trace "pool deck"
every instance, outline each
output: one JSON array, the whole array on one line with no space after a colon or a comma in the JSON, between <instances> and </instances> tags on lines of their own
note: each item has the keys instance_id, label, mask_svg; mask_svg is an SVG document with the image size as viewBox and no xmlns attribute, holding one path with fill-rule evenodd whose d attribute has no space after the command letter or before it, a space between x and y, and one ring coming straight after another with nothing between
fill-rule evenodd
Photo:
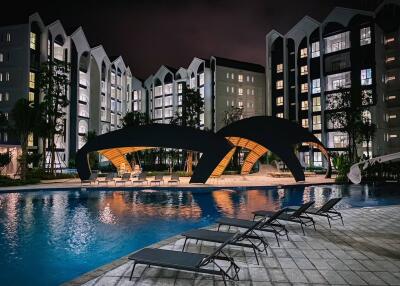
<instances>
[{"instance_id":1,"label":"pool deck","mask_svg":"<svg viewBox=\"0 0 400 286\"><path fill-rule=\"evenodd\" d=\"M345 226L341 225L340 221L335 221L331 230L327 225L327 221L322 218L317 218L317 232L310 228L306 229L306 236L302 235L299 225L288 224L290 241L282 238L280 248L272 236L267 235L270 246L267 254L260 254L260 266L256 262L252 250L239 247L228 247L228 251L240 267L240 281L229 285L251 285L255 286L276 285L400 285L400 205L374 208L358 208L342 210ZM124 257L64 284L65 286L136 285L161 285L165 286L192 285L223 285L221 278L199 274L164 269L155 267L146 268L140 265L136 267L132 281L128 281L133 262ZM180 236L176 236L156 244L150 247L176 250L181 251L184 239ZM185 251L200 253L211 253L215 247L214 243L196 243L192 240Z\"/></svg>"},{"instance_id":2,"label":"pool deck","mask_svg":"<svg viewBox=\"0 0 400 286\"><path fill-rule=\"evenodd\" d=\"M165 182L160 185L150 184L150 181L155 177L148 177L149 184L137 184L127 183L126 185L120 184L94 184L82 186L79 179L62 179L45 181L39 184L31 185L7 187L0 187L0 192L15 191L38 190L66 189L77 188L99 188L104 189L109 188L111 189L116 188L120 189L124 187L135 188L170 188L190 188L213 187L245 187L268 186L280 186L312 184L325 184L334 183L334 179L326 179L324 175L317 175L306 177L305 182L295 182L294 177L285 177L279 178L256 174L244 176L236 175L225 175L220 178L209 179L206 184L189 184L189 177L180 177L180 184L168 184L169 176L164 177Z\"/></svg>"}]
</instances>

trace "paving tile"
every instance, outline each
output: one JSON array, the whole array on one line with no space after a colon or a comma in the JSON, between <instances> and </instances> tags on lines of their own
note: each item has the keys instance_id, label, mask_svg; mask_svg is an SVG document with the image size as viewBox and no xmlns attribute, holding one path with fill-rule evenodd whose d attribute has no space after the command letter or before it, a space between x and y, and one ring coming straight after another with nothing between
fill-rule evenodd
<instances>
[{"instance_id":1,"label":"paving tile","mask_svg":"<svg viewBox=\"0 0 400 286\"><path fill-rule=\"evenodd\" d=\"M364 271L356 271L357 275L363 279L363 280L367 282L368 285L387 285L387 284L372 272Z\"/></svg>"},{"instance_id":2,"label":"paving tile","mask_svg":"<svg viewBox=\"0 0 400 286\"><path fill-rule=\"evenodd\" d=\"M377 276L388 284L391 285L400 285L400 278L399 278L388 272L376 272L373 274L377 275Z\"/></svg>"},{"instance_id":3,"label":"paving tile","mask_svg":"<svg viewBox=\"0 0 400 286\"><path fill-rule=\"evenodd\" d=\"M339 285L347 284L347 283L336 271L330 270L319 270L320 273L329 284L341 284Z\"/></svg>"},{"instance_id":4,"label":"paving tile","mask_svg":"<svg viewBox=\"0 0 400 286\"><path fill-rule=\"evenodd\" d=\"M309 282L314 284L315 283L325 283L327 282L317 270L303 270L303 273Z\"/></svg>"},{"instance_id":5,"label":"paving tile","mask_svg":"<svg viewBox=\"0 0 400 286\"><path fill-rule=\"evenodd\" d=\"M283 268L284 272L290 283L306 283L308 282L306 278L303 274L299 269L293 269Z\"/></svg>"},{"instance_id":6,"label":"paving tile","mask_svg":"<svg viewBox=\"0 0 400 286\"><path fill-rule=\"evenodd\" d=\"M363 280L355 273L351 271L337 271L345 280L345 281L351 285L367 285L367 283Z\"/></svg>"}]
</instances>

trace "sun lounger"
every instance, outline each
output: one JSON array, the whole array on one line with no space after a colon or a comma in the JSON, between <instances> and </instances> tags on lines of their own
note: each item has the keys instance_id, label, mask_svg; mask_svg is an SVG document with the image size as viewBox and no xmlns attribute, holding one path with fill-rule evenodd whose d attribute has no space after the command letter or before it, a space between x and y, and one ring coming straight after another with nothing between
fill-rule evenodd
<instances>
[{"instance_id":1,"label":"sun lounger","mask_svg":"<svg viewBox=\"0 0 400 286\"><path fill-rule=\"evenodd\" d=\"M268 244L263 237L259 236L254 230L261 225L265 221L261 220L243 233L237 236L235 240L231 240L235 234L230 232L224 232L216 231L205 229L196 229L185 232L181 234L185 239L182 251L184 251L187 241L187 240L191 239L211 242L218 243L223 243L226 241L230 240L229 246L230 245L238 246L246 248L251 248L254 252L256 259L258 265L259 263L258 257L257 255L257 251L265 251L267 255ZM253 243L256 239L259 243ZM262 248L259 247L262 246Z\"/></svg>"},{"instance_id":2,"label":"sun lounger","mask_svg":"<svg viewBox=\"0 0 400 286\"><path fill-rule=\"evenodd\" d=\"M255 228L256 231L270 232L274 234L279 247L280 245L278 237L279 236L287 235L286 236L289 241L288 232L284 225L280 224L276 219L282 214L286 211L286 209L282 209L274 213L262 222L260 225ZM220 229L220 227L224 225L229 226L228 231L231 226L240 228L249 229L259 222L252 220L247 220L234 218L222 217L215 222L218 223L218 232Z\"/></svg>"},{"instance_id":3,"label":"sun lounger","mask_svg":"<svg viewBox=\"0 0 400 286\"><path fill-rule=\"evenodd\" d=\"M312 217L311 217L306 214L306 210L307 210L316 202L312 201L302 205L296 210L292 211L287 208L285 209L286 211L278 216L276 219L290 222L299 223L301 226L301 230L302 228L303 235L305 235L304 227L303 226L306 226L313 225L315 231L315 223ZM253 212L254 216L254 219L259 216L266 217L272 216L274 213L270 211L260 210L261 211L257 211Z\"/></svg>"},{"instance_id":4,"label":"sun lounger","mask_svg":"<svg viewBox=\"0 0 400 286\"><path fill-rule=\"evenodd\" d=\"M172 174L170 180L168 180L168 184L178 184L180 181L179 176L176 174Z\"/></svg>"},{"instance_id":5,"label":"sun lounger","mask_svg":"<svg viewBox=\"0 0 400 286\"><path fill-rule=\"evenodd\" d=\"M331 229L331 220L336 220L340 219L343 225L344 225L343 218L340 212L339 212L334 208L339 202L342 198L333 198L326 202L322 207L318 208L314 208L312 207L305 211L306 214L320 216L326 217L328 221L329 226ZM289 210L293 210L294 211L298 209L298 207L288 207Z\"/></svg>"},{"instance_id":6,"label":"sun lounger","mask_svg":"<svg viewBox=\"0 0 400 286\"><path fill-rule=\"evenodd\" d=\"M209 255L203 254L177 251L161 249L145 248L129 256L128 259L133 260L134 262L130 278L131 281L135 268L137 264L160 267L206 274L221 276L226 286L226 279L233 280L239 280L238 276L240 269L234 261L234 259L226 254L223 250L223 248L236 238L238 234L236 234L230 239L221 244L214 252ZM215 261L220 260L226 261L229 265L225 270ZM232 270L233 274L229 274ZM206 267L208 266L214 266L212 267Z\"/></svg>"},{"instance_id":7,"label":"sun lounger","mask_svg":"<svg viewBox=\"0 0 400 286\"><path fill-rule=\"evenodd\" d=\"M137 180L132 180L132 184L142 184L146 182L147 184L148 182L148 181L145 173L141 173L141 175L140 173Z\"/></svg>"},{"instance_id":8,"label":"sun lounger","mask_svg":"<svg viewBox=\"0 0 400 286\"><path fill-rule=\"evenodd\" d=\"M89 178L90 179L85 180L81 180L81 185L88 184L90 184L91 186L91 184L96 182L98 175L97 173L92 173Z\"/></svg>"},{"instance_id":9,"label":"sun lounger","mask_svg":"<svg viewBox=\"0 0 400 286\"><path fill-rule=\"evenodd\" d=\"M99 183L97 184L102 184L104 183L108 185L109 182L113 182L115 185L115 179L114 181L115 174L113 173L108 173L105 178L104 180L100 180L96 181Z\"/></svg>"},{"instance_id":10,"label":"sun lounger","mask_svg":"<svg viewBox=\"0 0 400 286\"><path fill-rule=\"evenodd\" d=\"M164 182L163 175L155 175L155 176L154 180L151 180L150 182L150 186L153 182L155 184L159 184L160 186L161 182Z\"/></svg>"},{"instance_id":11,"label":"sun lounger","mask_svg":"<svg viewBox=\"0 0 400 286\"><path fill-rule=\"evenodd\" d=\"M121 180L115 180L115 184L121 183L124 184L125 187L126 182L130 182L131 174L132 173L124 173L121 178Z\"/></svg>"}]
</instances>

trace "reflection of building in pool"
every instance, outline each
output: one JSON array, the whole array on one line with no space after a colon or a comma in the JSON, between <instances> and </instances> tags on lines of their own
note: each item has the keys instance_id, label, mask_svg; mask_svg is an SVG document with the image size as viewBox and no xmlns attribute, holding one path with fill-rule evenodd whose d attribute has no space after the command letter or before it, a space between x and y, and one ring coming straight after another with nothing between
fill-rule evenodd
<instances>
[{"instance_id":1,"label":"reflection of building in pool","mask_svg":"<svg viewBox=\"0 0 400 286\"><path fill-rule=\"evenodd\" d=\"M126 171L132 171L126 157L128 153L154 148L161 148L182 149L200 152L202 154L190 180L191 183L205 183L209 177L218 177L222 175L233 155L236 148L245 148L249 151L242 168L243 174L248 174L257 160L269 150L278 156L287 166L293 175L296 181L305 181L304 171L295 153L294 146L304 143L310 144L319 149L327 156L327 176L330 176L331 169L329 155L322 144L314 135L298 125L287 120L273 117L258 116L237 121L225 127L216 133L193 128L166 124L154 124L128 127L99 136L97 140L93 140L84 145L76 154L76 164L81 179L88 179L91 173L87 155L91 152L98 152L110 160L112 164L119 169L123 166Z\"/></svg>"},{"instance_id":2,"label":"reflection of building in pool","mask_svg":"<svg viewBox=\"0 0 400 286\"><path fill-rule=\"evenodd\" d=\"M98 208L102 219L107 223L114 223L113 219L114 215L119 217L123 214L128 214L132 216L145 217L161 216L166 218L171 217L177 217L189 219L195 219L201 217L202 211L189 192L155 192L151 193L139 192L113 192L111 193L107 193L101 196L96 207Z\"/></svg>"},{"instance_id":3,"label":"reflection of building in pool","mask_svg":"<svg viewBox=\"0 0 400 286\"><path fill-rule=\"evenodd\" d=\"M273 191L259 190L248 190L244 192L231 190L218 190L212 192L212 196L215 203L218 208L222 213L222 215L248 219L248 218L252 217L252 212L262 209L270 210L272 211L280 209L281 206L274 196L277 193Z\"/></svg>"}]
</instances>

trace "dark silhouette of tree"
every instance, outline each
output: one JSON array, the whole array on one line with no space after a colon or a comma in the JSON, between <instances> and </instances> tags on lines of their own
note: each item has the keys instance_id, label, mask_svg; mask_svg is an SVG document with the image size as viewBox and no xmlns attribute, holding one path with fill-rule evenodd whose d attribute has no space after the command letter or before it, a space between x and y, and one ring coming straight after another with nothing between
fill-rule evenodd
<instances>
[{"instance_id":1,"label":"dark silhouette of tree","mask_svg":"<svg viewBox=\"0 0 400 286\"><path fill-rule=\"evenodd\" d=\"M20 165L21 175L21 179L24 180L26 179L27 167L28 143L28 138L30 133L34 131L36 115L36 110L28 100L24 98L20 98L15 104L10 114L10 129L19 139L21 146L21 155L19 159Z\"/></svg>"},{"instance_id":2,"label":"dark silhouette of tree","mask_svg":"<svg viewBox=\"0 0 400 286\"><path fill-rule=\"evenodd\" d=\"M48 128L48 133L43 136L48 136L44 141L48 140L48 145L51 154L50 165L50 173L54 173L55 155L56 144L55 143L56 136L64 133L64 127L65 109L69 104L67 93L70 83L69 75L70 69L70 65L61 61L56 60L54 61L49 61L41 65L38 80L38 87L40 91L44 96L41 105L42 114L43 118L43 122L46 122L46 128Z\"/></svg>"},{"instance_id":3,"label":"dark silhouette of tree","mask_svg":"<svg viewBox=\"0 0 400 286\"><path fill-rule=\"evenodd\" d=\"M144 125L149 123L149 119L146 113L139 112L135 111L131 112L129 112L125 114L125 115L121 120L123 127L136 126Z\"/></svg>"}]
</instances>

